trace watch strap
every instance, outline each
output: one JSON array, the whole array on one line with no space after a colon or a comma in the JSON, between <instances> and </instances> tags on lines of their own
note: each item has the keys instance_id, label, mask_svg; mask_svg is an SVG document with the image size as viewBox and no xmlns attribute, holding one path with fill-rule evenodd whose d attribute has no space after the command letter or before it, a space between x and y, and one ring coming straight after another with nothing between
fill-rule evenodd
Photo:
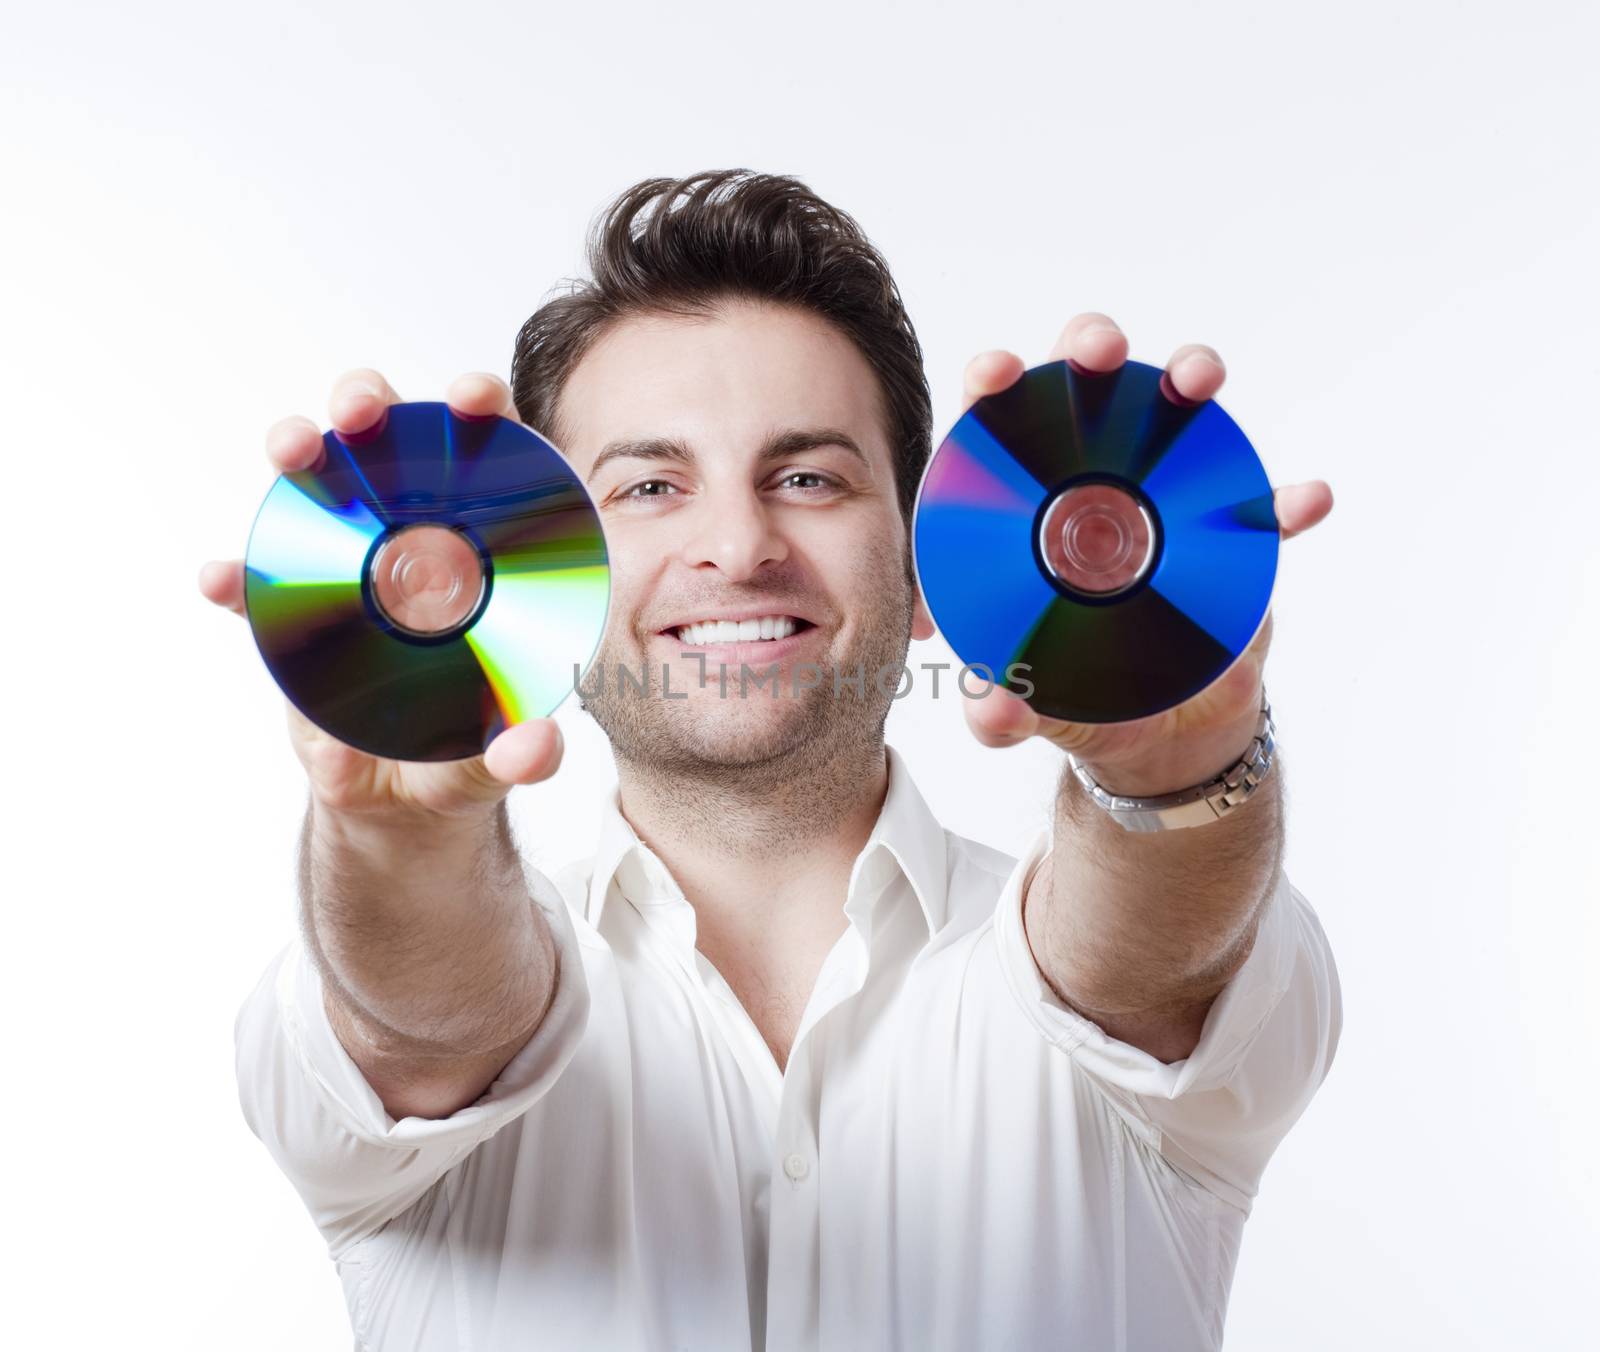
<instances>
[{"instance_id":1,"label":"watch strap","mask_svg":"<svg viewBox=\"0 0 1600 1352\"><path fill-rule=\"evenodd\" d=\"M1160 796L1142 798L1110 793L1099 785L1078 758L1069 754L1069 763L1077 779L1091 800L1126 830L1144 832L1193 827L1219 820L1239 808L1256 790L1272 768L1276 753L1275 727L1265 692L1254 737L1240 759L1219 775L1197 786Z\"/></svg>"}]
</instances>

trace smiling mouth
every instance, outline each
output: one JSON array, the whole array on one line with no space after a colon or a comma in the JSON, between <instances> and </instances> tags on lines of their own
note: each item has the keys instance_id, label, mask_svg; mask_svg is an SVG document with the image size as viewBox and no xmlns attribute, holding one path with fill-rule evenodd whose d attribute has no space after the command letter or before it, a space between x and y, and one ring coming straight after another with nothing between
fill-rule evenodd
<instances>
[{"instance_id":1,"label":"smiling mouth","mask_svg":"<svg viewBox=\"0 0 1600 1352\"><path fill-rule=\"evenodd\" d=\"M700 647L715 645L780 640L814 627L811 622L788 615L775 614L738 620L707 620L674 627L660 632L688 646Z\"/></svg>"}]
</instances>

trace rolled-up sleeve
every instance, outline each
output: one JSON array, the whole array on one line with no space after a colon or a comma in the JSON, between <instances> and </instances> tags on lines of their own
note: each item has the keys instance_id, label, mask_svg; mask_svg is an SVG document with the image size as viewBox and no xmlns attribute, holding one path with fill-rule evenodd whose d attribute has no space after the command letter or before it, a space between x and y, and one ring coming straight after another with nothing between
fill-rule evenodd
<instances>
[{"instance_id":1,"label":"rolled-up sleeve","mask_svg":"<svg viewBox=\"0 0 1600 1352\"><path fill-rule=\"evenodd\" d=\"M559 954L554 1000L537 1030L478 1100L443 1119L393 1118L337 1038L325 1012L321 977L298 937L275 957L240 1009L235 1024L236 1072L244 1117L298 1191L336 1258L415 1202L474 1147L517 1118L547 1092L575 1053L587 1025L589 997L580 949L565 903L549 880L530 876L535 899L546 914Z\"/></svg>"},{"instance_id":2,"label":"rolled-up sleeve","mask_svg":"<svg viewBox=\"0 0 1600 1352\"><path fill-rule=\"evenodd\" d=\"M1340 985L1331 949L1315 911L1281 871L1265 904L1251 954L1210 1006L1198 1044L1187 1058L1169 1064L1111 1036L1057 998L1035 963L1023 929L1022 898L1025 881L1050 847L1046 829L1013 870L1000 899L995 925L1007 981L1031 1024L1103 1090L1130 1128L1173 1166L1222 1199L1248 1213L1268 1159L1321 1086L1336 1051L1342 1024Z\"/></svg>"}]
</instances>

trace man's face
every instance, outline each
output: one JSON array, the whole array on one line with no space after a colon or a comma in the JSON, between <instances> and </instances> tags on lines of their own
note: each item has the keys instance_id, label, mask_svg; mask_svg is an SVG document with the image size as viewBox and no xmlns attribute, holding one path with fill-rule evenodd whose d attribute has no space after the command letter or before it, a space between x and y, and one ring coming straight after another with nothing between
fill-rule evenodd
<instances>
[{"instance_id":1,"label":"man's face","mask_svg":"<svg viewBox=\"0 0 1600 1352\"><path fill-rule=\"evenodd\" d=\"M907 545L875 374L852 341L818 316L787 308L732 301L705 318L637 317L619 322L598 341L570 375L558 406L568 455L599 507L611 553L611 606L600 652L584 683L584 701L622 756L640 764L688 769L826 756L846 742L864 746L879 736L890 701L873 678L905 657L908 638L932 629L907 572ZM768 681L740 694L743 666ZM649 681L644 696L618 677ZM864 694L845 679L864 672ZM882 682L893 693L893 670Z\"/></svg>"}]
</instances>

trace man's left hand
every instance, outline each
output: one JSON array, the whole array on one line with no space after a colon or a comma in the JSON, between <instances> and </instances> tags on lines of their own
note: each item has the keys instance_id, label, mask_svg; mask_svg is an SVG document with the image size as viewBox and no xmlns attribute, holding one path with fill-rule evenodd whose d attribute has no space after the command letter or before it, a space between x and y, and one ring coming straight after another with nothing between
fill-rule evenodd
<instances>
[{"instance_id":1,"label":"man's left hand","mask_svg":"<svg viewBox=\"0 0 1600 1352\"><path fill-rule=\"evenodd\" d=\"M963 702L972 732L987 746L1009 746L1038 735L1078 757L1108 791L1133 796L1154 796L1200 784L1231 765L1248 748L1259 716L1263 668L1273 629L1270 614L1246 652L1206 690L1170 710L1135 721L1105 724L1072 723L1043 717L1018 696L998 686L982 698ZM1046 360L1065 360L1084 372L1105 373L1118 369L1128 357L1128 341L1118 326L1103 313L1079 313L1066 326ZM1203 344L1184 344L1173 353L1164 370L1162 391L1177 402L1199 404L1215 396L1226 379L1220 355ZM1283 540L1316 526L1332 510L1332 493L1326 481L1316 480L1276 489L1273 502ZM1004 390L1022 375L1025 363L1011 352L989 351L972 359L965 371L963 412L981 397Z\"/></svg>"}]
</instances>

